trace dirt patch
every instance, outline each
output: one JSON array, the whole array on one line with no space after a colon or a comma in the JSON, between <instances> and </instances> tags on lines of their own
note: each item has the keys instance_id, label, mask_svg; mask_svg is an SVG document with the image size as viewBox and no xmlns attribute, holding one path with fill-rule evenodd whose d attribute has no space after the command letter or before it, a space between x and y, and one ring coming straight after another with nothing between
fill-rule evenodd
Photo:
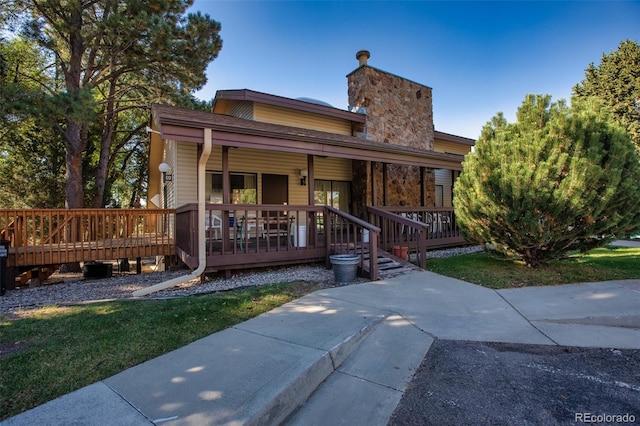
<instances>
[{"instance_id":1,"label":"dirt patch","mask_svg":"<svg viewBox=\"0 0 640 426\"><path fill-rule=\"evenodd\" d=\"M21 341L15 342L4 342L0 343L0 361L11 356L16 355L27 350L30 346L27 342Z\"/></svg>"}]
</instances>

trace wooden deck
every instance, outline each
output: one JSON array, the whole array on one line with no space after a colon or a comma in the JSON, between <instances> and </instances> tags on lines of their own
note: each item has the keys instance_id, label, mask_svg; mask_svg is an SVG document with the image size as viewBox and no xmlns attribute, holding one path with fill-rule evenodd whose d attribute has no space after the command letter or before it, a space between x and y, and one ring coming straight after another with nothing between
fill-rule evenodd
<instances>
[{"instance_id":1,"label":"wooden deck","mask_svg":"<svg viewBox=\"0 0 640 426\"><path fill-rule=\"evenodd\" d=\"M330 255L349 253L361 255L361 272L370 277L375 277L377 273L376 266L371 263L365 253L372 253L375 259L378 250L392 252L395 245L407 246L420 267L425 268L429 249L466 244L457 226L453 210L415 207L391 208L370 208L370 221L366 222L338 210L325 206L206 204L205 222L207 229L205 234L206 272L229 271L240 269L324 261L329 265ZM184 263L194 270L198 264L198 247L197 204L189 204L177 209L176 217L177 239L176 246L177 254Z\"/></svg>"},{"instance_id":2,"label":"wooden deck","mask_svg":"<svg viewBox=\"0 0 640 426\"><path fill-rule=\"evenodd\" d=\"M9 242L7 268L24 268L77 262L170 255L175 255L175 240L173 236L175 214L174 210L140 209L32 209L28 210L0 210L0 238Z\"/></svg>"},{"instance_id":3,"label":"wooden deck","mask_svg":"<svg viewBox=\"0 0 640 426\"><path fill-rule=\"evenodd\" d=\"M224 271L228 273L233 270L324 261L328 263L330 254L340 254L348 247L361 247L358 254L364 254L365 236L370 236L373 251L377 250L378 228L343 212L324 206L211 204L207 203L205 221L208 227L206 234L206 272ZM176 247L179 258L193 270L198 262L197 205L191 204L177 208L176 223L178 228ZM361 270L373 277L377 275L376 265L365 269L361 261Z\"/></svg>"},{"instance_id":4,"label":"wooden deck","mask_svg":"<svg viewBox=\"0 0 640 426\"><path fill-rule=\"evenodd\" d=\"M328 268L331 254L360 254L359 271L375 281L378 272L375 260L379 251L392 252L395 246L406 246L420 268L425 268L429 249L465 244L457 226L453 210L409 207L385 208L369 207L369 223L328 206L206 204L205 235L199 236L197 204L185 205L176 210L146 209L0 210L0 240L9 241L7 267L19 273L34 268L78 262L159 256L176 256L192 269L197 269L199 240L205 238L206 272L224 271L229 274L233 270L324 261Z\"/></svg>"}]
</instances>

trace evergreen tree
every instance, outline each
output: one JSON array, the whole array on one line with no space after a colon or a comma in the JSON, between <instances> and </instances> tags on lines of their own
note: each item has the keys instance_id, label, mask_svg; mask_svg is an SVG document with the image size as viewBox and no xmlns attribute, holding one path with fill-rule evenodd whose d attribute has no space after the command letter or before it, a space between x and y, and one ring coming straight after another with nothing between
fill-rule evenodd
<instances>
[{"instance_id":1,"label":"evergreen tree","mask_svg":"<svg viewBox=\"0 0 640 426\"><path fill-rule=\"evenodd\" d=\"M54 78L47 70L48 60L36 46L20 38L0 42L0 55L5 61L5 72L0 74L0 208L59 208L64 206L64 177L65 145L61 135L52 129L56 123L50 121L51 117L44 107L43 100L46 96L42 89L43 85L51 85Z\"/></svg>"},{"instance_id":2,"label":"evergreen tree","mask_svg":"<svg viewBox=\"0 0 640 426\"><path fill-rule=\"evenodd\" d=\"M496 115L484 128L473 153L468 154L463 164L463 171L455 186L454 204L458 223L469 240L490 243L500 252L520 258L529 266L534 267L564 256L571 250L586 250L603 245L615 238L638 232L640 227L640 166L628 134L614 122L596 99L574 100L571 109L564 102L550 103L550 96L528 95L518 111L516 124L507 123L502 114Z\"/></svg>"},{"instance_id":3,"label":"evergreen tree","mask_svg":"<svg viewBox=\"0 0 640 426\"><path fill-rule=\"evenodd\" d=\"M615 119L630 133L638 151L640 154L640 45L635 41L627 40L621 42L617 50L603 55L600 64L596 67L592 62L585 71L585 79L574 87L573 91L575 96L582 98L593 96L598 97L611 111Z\"/></svg>"},{"instance_id":4,"label":"evergreen tree","mask_svg":"<svg viewBox=\"0 0 640 426\"><path fill-rule=\"evenodd\" d=\"M142 136L147 120L129 128L121 127L131 122L124 115L142 109L148 114L148 104L156 102L165 102L175 96L183 98L206 83L205 70L221 49L220 24L206 15L186 12L193 0L75 0L61 2L57 0L7 0L0 3L0 14L12 17L11 23L20 24L23 36L50 54L57 77L55 87L47 87L50 115L55 116L56 128L63 137L66 149L65 172L66 207L77 208L87 205L102 207L106 200L105 191L114 175L114 163L125 147L129 147ZM86 175L84 167L91 167L91 175ZM5 18L0 23L8 26L10 20ZM91 193L85 195L86 187Z\"/></svg>"}]
</instances>

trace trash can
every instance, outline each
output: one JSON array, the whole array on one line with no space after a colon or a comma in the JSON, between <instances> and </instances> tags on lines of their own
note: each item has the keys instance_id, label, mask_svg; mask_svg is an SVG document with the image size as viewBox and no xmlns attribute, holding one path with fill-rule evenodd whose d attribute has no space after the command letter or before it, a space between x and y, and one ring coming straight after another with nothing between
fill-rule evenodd
<instances>
[{"instance_id":1,"label":"trash can","mask_svg":"<svg viewBox=\"0 0 640 426\"><path fill-rule=\"evenodd\" d=\"M353 282L355 280L357 273L357 267L360 261L360 255L343 254L338 255L331 255L330 259L334 272L335 281L343 283Z\"/></svg>"},{"instance_id":2,"label":"trash can","mask_svg":"<svg viewBox=\"0 0 640 426\"><path fill-rule=\"evenodd\" d=\"M296 231L294 235L294 243L295 247L306 247L306 236L307 234L306 229L306 225L301 225L296 228Z\"/></svg>"}]
</instances>

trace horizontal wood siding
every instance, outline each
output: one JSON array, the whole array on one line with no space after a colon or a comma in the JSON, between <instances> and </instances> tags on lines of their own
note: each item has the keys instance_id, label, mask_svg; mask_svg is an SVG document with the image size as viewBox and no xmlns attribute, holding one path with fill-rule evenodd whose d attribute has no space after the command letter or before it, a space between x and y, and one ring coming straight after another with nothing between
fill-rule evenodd
<instances>
[{"instance_id":1,"label":"horizontal wood siding","mask_svg":"<svg viewBox=\"0 0 640 426\"><path fill-rule=\"evenodd\" d=\"M264 122L327 132L343 135L352 135L352 130L350 121L332 117L328 117L306 112L280 107L256 103L254 106L254 120Z\"/></svg>"},{"instance_id":2,"label":"horizontal wood siding","mask_svg":"<svg viewBox=\"0 0 640 426\"><path fill-rule=\"evenodd\" d=\"M435 185L443 185L443 207L452 207L452 173L450 170L440 169L436 169L434 173L435 173Z\"/></svg>"},{"instance_id":3,"label":"horizontal wood siding","mask_svg":"<svg viewBox=\"0 0 640 426\"><path fill-rule=\"evenodd\" d=\"M277 174L289 176L289 204L304 205L308 204L308 187L300 185L300 178L299 171L307 168L307 156L302 154L275 152L240 148L229 150L229 168L231 172L257 173L258 177L258 203L262 203L262 173ZM177 206L197 202L197 154L195 145L181 142L178 146L177 162L180 173L174 173L174 181L168 183L176 185L177 193ZM351 160L335 158L314 158L315 179L320 179L346 181L351 181ZM222 146L213 146L207 165L207 171L222 171ZM209 187L211 183L207 180Z\"/></svg>"},{"instance_id":4,"label":"horizontal wood siding","mask_svg":"<svg viewBox=\"0 0 640 426\"><path fill-rule=\"evenodd\" d=\"M455 154L465 155L471 151L471 146L467 145L459 144L453 142L438 140L437 138L434 142L434 151L439 152Z\"/></svg>"},{"instance_id":5,"label":"horizontal wood siding","mask_svg":"<svg viewBox=\"0 0 640 426\"><path fill-rule=\"evenodd\" d=\"M258 197L258 203L262 203L262 173L285 175L289 175L289 204L307 204L307 191L306 187L300 185L299 170L307 168L307 156L302 154L285 153L270 151L264 151L240 148L240 149L229 149L229 168L231 172L257 173L258 182L258 189L257 193ZM207 164L207 170L212 171L222 171L222 148L219 146L214 146L211 155ZM196 201L195 194L192 202Z\"/></svg>"},{"instance_id":6,"label":"horizontal wood siding","mask_svg":"<svg viewBox=\"0 0 640 426\"><path fill-rule=\"evenodd\" d=\"M181 142L177 144L176 162L177 166L174 170L173 175L173 181L168 183L174 186L174 190L169 192L174 194L176 203L174 207L197 201L197 167L198 163L197 152L197 145L195 144Z\"/></svg>"},{"instance_id":7,"label":"horizontal wood siding","mask_svg":"<svg viewBox=\"0 0 640 426\"><path fill-rule=\"evenodd\" d=\"M314 158L314 165L315 179L346 181L352 181L352 160L348 159L334 158Z\"/></svg>"}]
</instances>

